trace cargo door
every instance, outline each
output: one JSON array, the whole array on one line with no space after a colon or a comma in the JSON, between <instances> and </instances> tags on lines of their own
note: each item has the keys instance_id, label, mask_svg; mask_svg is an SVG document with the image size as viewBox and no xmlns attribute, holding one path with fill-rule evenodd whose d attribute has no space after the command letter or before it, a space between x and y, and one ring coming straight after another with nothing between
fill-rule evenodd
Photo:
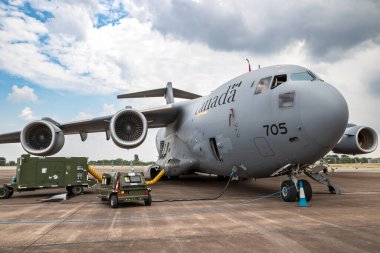
<instances>
[{"instance_id":1,"label":"cargo door","mask_svg":"<svg viewBox=\"0 0 380 253\"><path fill-rule=\"evenodd\" d=\"M53 187L64 186L64 163L62 162L51 162L41 161L38 163L37 174L37 181L36 183L44 187Z\"/></svg>"}]
</instances>

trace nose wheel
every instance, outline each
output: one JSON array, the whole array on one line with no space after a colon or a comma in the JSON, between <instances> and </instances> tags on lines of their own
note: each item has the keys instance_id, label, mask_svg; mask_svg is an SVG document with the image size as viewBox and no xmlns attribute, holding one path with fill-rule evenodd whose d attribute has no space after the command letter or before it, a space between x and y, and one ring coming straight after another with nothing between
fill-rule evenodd
<instances>
[{"instance_id":1,"label":"nose wheel","mask_svg":"<svg viewBox=\"0 0 380 253\"><path fill-rule=\"evenodd\" d=\"M295 185L293 181L291 180L285 180L287 181L283 181L281 185L280 196L281 194L281 199L286 202L295 202L297 199L297 190Z\"/></svg>"},{"instance_id":2,"label":"nose wheel","mask_svg":"<svg viewBox=\"0 0 380 253\"><path fill-rule=\"evenodd\" d=\"M306 200L309 201L312 199L312 189L310 183L306 180L302 179L300 180L296 180L297 184L297 187L293 180L287 180L283 181L281 185L280 192L281 199L285 202L293 202L297 201L298 198L299 200L299 191L300 181L302 181L303 188L305 195Z\"/></svg>"},{"instance_id":3,"label":"nose wheel","mask_svg":"<svg viewBox=\"0 0 380 253\"><path fill-rule=\"evenodd\" d=\"M310 201L312 198L312 188L310 184L307 180L302 179L300 180L298 180L298 184L297 185L299 190L300 182L301 181L302 181L302 183L305 195L306 201ZM298 191L298 196L297 196L299 199L299 193Z\"/></svg>"}]
</instances>

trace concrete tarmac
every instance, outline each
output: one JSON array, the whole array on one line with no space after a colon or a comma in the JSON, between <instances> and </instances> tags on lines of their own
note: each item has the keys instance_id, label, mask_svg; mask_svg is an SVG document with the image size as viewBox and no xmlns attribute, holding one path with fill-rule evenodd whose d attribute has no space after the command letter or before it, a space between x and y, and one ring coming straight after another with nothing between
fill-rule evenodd
<instances>
[{"instance_id":1,"label":"concrete tarmac","mask_svg":"<svg viewBox=\"0 0 380 253\"><path fill-rule=\"evenodd\" d=\"M0 252L380 252L380 173L356 172L333 173L333 180L341 187L343 195L330 195L326 187L310 179L313 189L313 199L309 203L311 207L303 208L297 207L297 203L286 203L281 201L278 192L283 177L232 182L222 197L217 200L203 201L155 202L149 207L144 206L143 202L125 204L116 209L111 209L107 202L102 202L97 196L95 188L87 189L85 194L59 202L40 202L40 200L55 194L63 193L65 189L42 190L33 192L15 193L12 198L0 201ZM208 198L219 195L227 181L218 181L215 176L200 175L187 176L177 180L164 180L151 187L153 200L163 200L201 198ZM14 169L1 169L0 174L0 184L7 183L15 173Z\"/></svg>"}]
</instances>

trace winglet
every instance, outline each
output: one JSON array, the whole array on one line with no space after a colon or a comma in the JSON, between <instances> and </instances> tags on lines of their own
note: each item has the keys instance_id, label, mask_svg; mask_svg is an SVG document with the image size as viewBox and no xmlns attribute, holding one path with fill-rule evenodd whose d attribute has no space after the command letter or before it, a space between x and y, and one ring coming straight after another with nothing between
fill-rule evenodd
<instances>
[{"instance_id":1,"label":"winglet","mask_svg":"<svg viewBox=\"0 0 380 253\"><path fill-rule=\"evenodd\" d=\"M162 88L158 89L144 91L140 92L130 93L119 95L117 97L118 99L127 98L134 98L155 97L165 97L167 104L175 103L174 102L174 98L192 99L196 99L202 96L182 90L173 88L171 82L168 82L166 88Z\"/></svg>"}]
</instances>

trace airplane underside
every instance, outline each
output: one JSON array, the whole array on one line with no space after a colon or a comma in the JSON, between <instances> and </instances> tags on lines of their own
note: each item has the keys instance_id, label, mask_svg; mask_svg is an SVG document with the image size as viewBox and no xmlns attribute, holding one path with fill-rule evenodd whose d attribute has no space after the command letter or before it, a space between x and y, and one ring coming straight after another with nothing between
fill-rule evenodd
<instances>
[{"instance_id":1,"label":"airplane underside","mask_svg":"<svg viewBox=\"0 0 380 253\"><path fill-rule=\"evenodd\" d=\"M339 187L331 181L328 170L328 164L323 161L315 164L287 164L279 168L271 168L267 176L256 176L255 173L246 173L250 169L241 165L234 165L229 168L224 168L218 171L217 169L202 167L204 168L199 167L200 162L195 159L186 159L182 160L174 158L168 159L159 159L156 164L153 164L145 169L145 173L151 176L151 178L155 178L161 170L165 169L165 175L169 178L177 178L182 175L194 174L200 172L200 173L213 174L218 176L218 178L228 178L229 176L233 176L235 180L252 178L257 179L262 178L283 176L287 176L289 178L282 182L280 192L281 198L286 202L293 202L300 198L300 181L302 184L306 200L310 201L312 197L312 188L309 182L306 179L298 180L299 175L304 174L315 181L327 186L330 193L336 194L340 194L341 192Z\"/></svg>"}]
</instances>

